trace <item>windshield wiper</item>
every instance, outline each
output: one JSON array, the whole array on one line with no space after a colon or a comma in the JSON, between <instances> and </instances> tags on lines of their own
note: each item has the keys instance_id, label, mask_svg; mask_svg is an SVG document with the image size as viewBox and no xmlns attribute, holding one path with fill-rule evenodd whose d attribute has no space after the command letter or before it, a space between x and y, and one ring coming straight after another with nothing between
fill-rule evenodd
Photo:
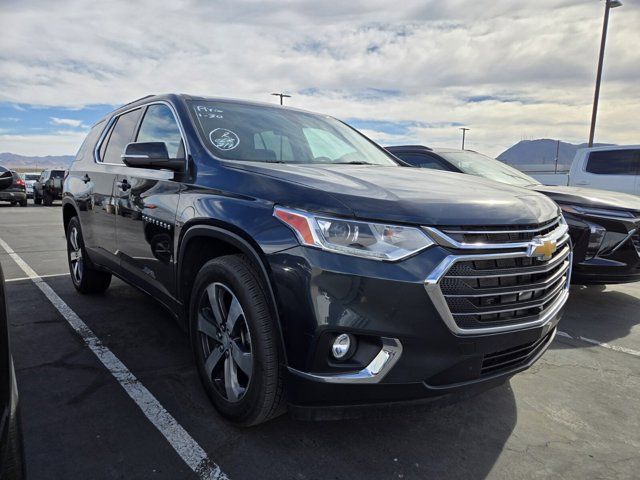
<instances>
[{"instance_id":1,"label":"windshield wiper","mask_svg":"<svg viewBox=\"0 0 640 480\"><path fill-rule=\"evenodd\" d=\"M332 162L331 164L337 165L338 164L360 165L376 165L373 163L361 161L350 161L348 162Z\"/></svg>"}]
</instances>

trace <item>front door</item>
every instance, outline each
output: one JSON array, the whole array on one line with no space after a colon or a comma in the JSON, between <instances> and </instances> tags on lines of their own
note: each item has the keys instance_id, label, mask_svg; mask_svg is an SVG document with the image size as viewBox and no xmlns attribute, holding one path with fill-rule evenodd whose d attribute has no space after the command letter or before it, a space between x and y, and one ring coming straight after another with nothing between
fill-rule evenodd
<instances>
[{"instance_id":1,"label":"front door","mask_svg":"<svg viewBox=\"0 0 640 480\"><path fill-rule=\"evenodd\" d=\"M175 293L174 276L174 228L180 188L180 183L173 181L174 173L169 171L127 167L118 177L116 183L116 192L118 211L116 222L117 244L123 274L130 277L150 293L161 298L165 303L173 298ZM151 104L146 108L135 142L165 142L170 158L185 158L184 145L178 124L170 107L165 104Z\"/></svg>"}]
</instances>

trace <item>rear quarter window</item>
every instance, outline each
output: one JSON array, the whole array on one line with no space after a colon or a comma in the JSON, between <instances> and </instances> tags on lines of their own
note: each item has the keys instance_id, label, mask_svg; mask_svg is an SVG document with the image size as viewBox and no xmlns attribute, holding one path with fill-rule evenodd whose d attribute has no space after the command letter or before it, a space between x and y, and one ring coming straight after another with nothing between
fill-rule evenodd
<instances>
[{"instance_id":1,"label":"rear quarter window","mask_svg":"<svg viewBox=\"0 0 640 480\"><path fill-rule=\"evenodd\" d=\"M82 161L86 160L91 157L95 147L105 126L105 122L101 121L92 127L82 144L76 155L75 161Z\"/></svg>"},{"instance_id":2,"label":"rear quarter window","mask_svg":"<svg viewBox=\"0 0 640 480\"><path fill-rule=\"evenodd\" d=\"M611 150L609 151L595 151L590 153L585 170L589 173L603 175L637 175L640 170L640 150Z\"/></svg>"}]
</instances>

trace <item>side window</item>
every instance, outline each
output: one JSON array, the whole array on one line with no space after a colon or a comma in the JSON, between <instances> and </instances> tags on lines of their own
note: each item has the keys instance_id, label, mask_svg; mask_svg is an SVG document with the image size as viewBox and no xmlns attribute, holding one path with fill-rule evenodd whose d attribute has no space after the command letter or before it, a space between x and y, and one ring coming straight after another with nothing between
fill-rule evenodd
<instances>
[{"instance_id":1,"label":"side window","mask_svg":"<svg viewBox=\"0 0 640 480\"><path fill-rule=\"evenodd\" d=\"M316 159L321 158L325 158L331 161L349 161L347 157L357 151L337 136L328 131L314 128L303 128L303 132L306 138L313 156Z\"/></svg>"},{"instance_id":2,"label":"side window","mask_svg":"<svg viewBox=\"0 0 640 480\"><path fill-rule=\"evenodd\" d=\"M112 129L105 148L102 144L100 154L102 163L122 164L121 156L127 144L131 142L134 134L134 131L141 113L141 109L137 109L129 112L118 117L115 124ZM102 152L102 147L104 147L104 154Z\"/></svg>"},{"instance_id":3,"label":"side window","mask_svg":"<svg viewBox=\"0 0 640 480\"><path fill-rule=\"evenodd\" d=\"M76 155L76 161L82 161L85 156L93 157L93 150L97 142L104 127L104 120L92 127L89 133L82 144Z\"/></svg>"},{"instance_id":4,"label":"side window","mask_svg":"<svg viewBox=\"0 0 640 480\"><path fill-rule=\"evenodd\" d=\"M636 150L612 150L610 151L595 151L590 153L586 167L586 171L590 173L604 175L637 175L640 171L640 151Z\"/></svg>"},{"instance_id":5,"label":"side window","mask_svg":"<svg viewBox=\"0 0 640 480\"><path fill-rule=\"evenodd\" d=\"M397 153L391 152L395 155L402 160L416 167L448 171L452 171L443 162L435 158L430 155L413 153Z\"/></svg>"},{"instance_id":6,"label":"side window","mask_svg":"<svg viewBox=\"0 0 640 480\"><path fill-rule=\"evenodd\" d=\"M264 158L257 158L257 160L263 160L267 161L271 160L290 161L294 161L294 155L290 140L287 136L280 135L272 131L266 131L254 134L254 147L256 154L261 156Z\"/></svg>"},{"instance_id":7,"label":"side window","mask_svg":"<svg viewBox=\"0 0 640 480\"><path fill-rule=\"evenodd\" d=\"M181 134L178 126L171 110L167 105L159 104L149 105L146 111L137 136L136 142L164 142L167 147L169 157L173 159L185 157Z\"/></svg>"}]
</instances>

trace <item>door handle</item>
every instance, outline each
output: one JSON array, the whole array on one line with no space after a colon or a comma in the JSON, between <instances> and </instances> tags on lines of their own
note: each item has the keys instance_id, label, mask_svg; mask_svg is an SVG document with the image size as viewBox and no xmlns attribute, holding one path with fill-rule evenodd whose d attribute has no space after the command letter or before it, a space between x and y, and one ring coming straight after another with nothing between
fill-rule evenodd
<instances>
[{"instance_id":1,"label":"door handle","mask_svg":"<svg viewBox=\"0 0 640 480\"><path fill-rule=\"evenodd\" d=\"M88 174L85 174L83 178L82 177L82 181L86 184L91 181L90 176L89 178Z\"/></svg>"},{"instance_id":2,"label":"door handle","mask_svg":"<svg viewBox=\"0 0 640 480\"><path fill-rule=\"evenodd\" d=\"M124 178L121 182L117 182L117 185L119 189L125 192L129 190L131 188L131 184L125 179Z\"/></svg>"}]
</instances>

